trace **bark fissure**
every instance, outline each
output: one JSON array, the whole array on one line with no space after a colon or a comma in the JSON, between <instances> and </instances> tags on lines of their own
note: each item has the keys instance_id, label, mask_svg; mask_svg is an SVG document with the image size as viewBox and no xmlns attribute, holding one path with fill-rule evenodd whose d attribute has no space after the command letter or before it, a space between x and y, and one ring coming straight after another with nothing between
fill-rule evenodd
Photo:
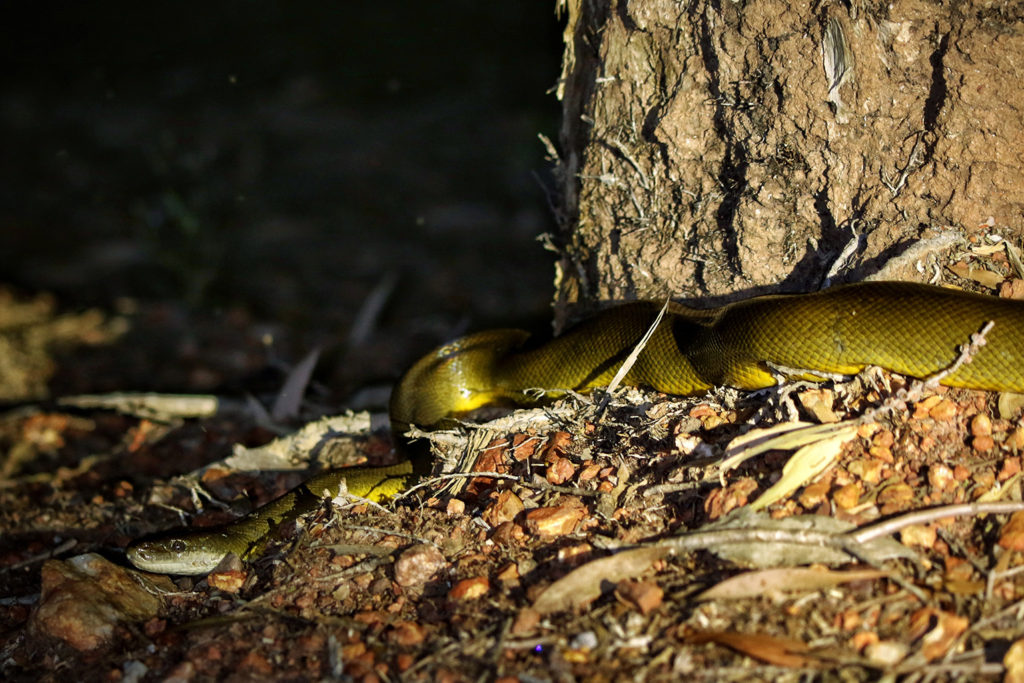
<instances>
[{"instance_id":1,"label":"bark fissure","mask_svg":"<svg viewBox=\"0 0 1024 683\"><path fill-rule=\"evenodd\" d=\"M1024 108L1024 11L992 14L980 0L951 3L897 0L876 8L836 2L828 7L777 0L733 4L711 0L623 2L575 0L584 11L605 12L601 30L591 34L602 62L587 90L593 130L580 118L565 124L574 130L580 169L579 218L570 258L587 266L588 283L567 275L561 282L565 298L656 298L670 292L685 299L720 302L779 289L813 290L855 233L861 235L847 267L829 278L834 282L857 279L885 267L886 258L923 238L988 231L991 223L1002 236L1024 237ZM921 278L916 264L908 262L889 277Z\"/></svg>"}]
</instances>

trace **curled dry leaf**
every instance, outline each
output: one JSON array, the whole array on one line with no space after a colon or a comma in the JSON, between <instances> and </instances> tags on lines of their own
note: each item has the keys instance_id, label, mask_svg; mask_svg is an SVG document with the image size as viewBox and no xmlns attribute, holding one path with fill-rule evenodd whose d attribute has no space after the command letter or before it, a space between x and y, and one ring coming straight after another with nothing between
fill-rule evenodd
<instances>
[{"instance_id":1,"label":"curled dry leaf","mask_svg":"<svg viewBox=\"0 0 1024 683\"><path fill-rule=\"evenodd\" d=\"M728 471L737 467L748 459L770 450L777 449L781 450L795 448L808 443L807 439L812 441L817 439L817 432L823 425L814 425L804 422L795 421L782 423L765 428L753 429L733 439L727 446L720 467L721 484L725 485L724 476Z\"/></svg>"},{"instance_id":2,"label":"curled dry leaf","mask_svg":"<svg viewBox=\"0 0 1024 683\"><path fill-rule=\"evenodd\" d=\"M787 496L805 483L823 472L834 463L842 451L844 445L858 435L856 425L849 425L837 430L829 436L799 448L784 466L782 477L770 488L749 506L754 510L760 510Z\"/></svg>"},{"instance_id":3,"label":"curled dry leaf","mask_svg":"<svg viewBox=\"0 0 1024 683\"><path fill-rule=\"evenodd\" d=\"M651 580L640 581L626 580L619 583L616 589L616 596L625 603L637 608L643 615L647 615L657 608L662 604L664 593L663 589Z\"/></svg>"},{"instance_id":4,"label":"curled dry leaf","mask_svg":"<svg viewBox=\"0 0 1024 683\"><path fill-rule=\"evenodd\" d=\"M1008 550L1024 550L1024 511L1018 511L1011 516L1009 521L1002 528L998 542L999 546Z\"/></svg>"},{"instance_id":5,"label":"curled dry leaf","mask_svg":"<svg viewBox=\"0 0 1024 683\"><path fill-rule=\"evenodd\" d=\"M969 626L968 620L955 614L929 607L925 607L912 614L909 635L914 638L921 637L920 645L922 654L927 661L933 661L944 656L957 641L959 637Z\"/></svg>"}]
</instances>

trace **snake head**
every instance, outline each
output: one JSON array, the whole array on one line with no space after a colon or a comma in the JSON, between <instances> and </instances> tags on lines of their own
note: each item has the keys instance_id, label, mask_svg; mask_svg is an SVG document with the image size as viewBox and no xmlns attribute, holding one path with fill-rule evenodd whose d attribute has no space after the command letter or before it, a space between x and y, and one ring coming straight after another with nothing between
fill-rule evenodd
<instances>
[{"instance_id":1,"label":"snake head","mask_svg":"<svg viewBox=\"0 0 1024 683\"><path fill-rule=\"evenodd\" d=\"M155 573L190 575L201 575L211 573L230 552L234 552L232 536L223 530L206 532L172 533L152 537L131 543L126 551L127 559L138 569Z\"/></svg>"}]
</instances>

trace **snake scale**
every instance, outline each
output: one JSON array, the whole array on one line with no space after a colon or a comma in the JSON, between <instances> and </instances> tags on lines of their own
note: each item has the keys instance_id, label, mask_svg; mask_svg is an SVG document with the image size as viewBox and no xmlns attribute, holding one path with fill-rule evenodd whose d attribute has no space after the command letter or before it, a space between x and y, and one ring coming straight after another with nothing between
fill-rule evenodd
<instances>
[{"instance_id":1,"label":"snake scale","mask_svg":"<svg viewBox=\"0 0 1024 683\"><path fill-rule=\"evenodd\" d=\"M713 309L692 309L673 304L626 376L623 383L678 395L700 394L720 384L751 390L775 385L774 369L794 378L811 378L822 373L852 375L871 364L920 379L952 366L964 344L990 320L994 325L974 358L941 380L946 385L987 390L1024 392L1024 302L911 283L875 282L840 286L811 294L760 296ZM412 424L431 428L454 416L494 403L529 404L567 392L605 386L656 318L661 304L638 302L607 309L556 338L536 343L525 331L509 329L480 332L439 347L416 362L399 381L391 397L390 415L396 434ZM422 456L385 467L362 466L327 471L235 522L214 529L182 530L133 543L127 550L129 560L139 568L163 573L202 574L211 571L229 551L245 559L256 555L273 528L317 507L324 495L336 496L340 489L373 500L383 500L402 490L431 469Z\"/></svg>"}]
</instances>

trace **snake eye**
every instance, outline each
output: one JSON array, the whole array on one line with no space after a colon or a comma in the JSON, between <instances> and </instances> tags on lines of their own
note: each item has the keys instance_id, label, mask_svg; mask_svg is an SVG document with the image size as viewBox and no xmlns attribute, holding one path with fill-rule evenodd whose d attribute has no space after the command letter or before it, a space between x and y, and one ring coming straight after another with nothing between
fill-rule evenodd
<instances>
[{"instance_id":1,"label":"snake eye","mask_svg":"<svg viewBox=\"0 0 1024 683\"><path fill-rule=\"evenodd\" d=\"M183 552L186 548L185 542L179 539L176 539L170 542L170 549L174 552L178 553Z\"/></svg>"}]
</instances>

